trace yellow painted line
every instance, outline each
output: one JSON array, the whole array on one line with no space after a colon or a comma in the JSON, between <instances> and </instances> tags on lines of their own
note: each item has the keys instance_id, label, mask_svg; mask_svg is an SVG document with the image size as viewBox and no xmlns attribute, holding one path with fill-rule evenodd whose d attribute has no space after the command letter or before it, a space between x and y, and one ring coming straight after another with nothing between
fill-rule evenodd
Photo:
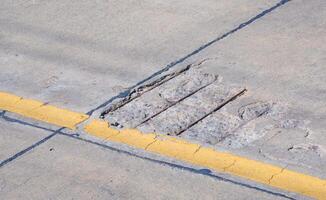
<instances>
[{"instance_id":1,"label":"yellow painted line","mask_svg":"<svg viewBox=\"0 0 326 200\"><path fill-rule=\"evenodd\" d=\"M143 134L137 130L133 129L129 129L121 131L119 131L110 127L109 127L108 123L102 120L93 120L89 124L85 126L84 130L89 133L98 137L116 142L127 144L138 148L144 149L148 148L146 147L155 141L155 139L156 135L152 134Z\"/></svg>"},{"instance_id":2,"label":"yellow painted line","mask_svg":"<svg viewBox=\"0 0 326 200\"><path fill-rule=\"evenodd\" d=\"M18 96L3 92L0 92L0 110L4 110L19 114L23 116L28 117L45 122L63 127L72 129L76 129L76 125L84 121L90 117L82 113L73 112L68 110L62 109L49 105L43 103L35 100L27 99Z\"/></svg>"},{"instance_id":3,"label":"yellow painted line","mask_svg":"<svg viewBox=\"0 0 326 200\"><path fill-rule=\"evenodd\" d=\"M154 134L144 134L136 130L125 130L119 131L110 127L107 122L100 120L94 120L85 126L85 131L92 135L111 141L125 144L159 154L171 157L197 165L206 167L218 171L227 173L238 176L285 190L298 193L304 195L318 199L326 199L326 180L296 172L276 166L234 155L229 153L221 152L182 140L167 136L162 136Z\"/></svg>"},{"instance_id":4,"label":"yellow painted line","mask_svg":"<svg viewBox=\"0 0 326 200\"><path fill-rule=\"evenodd\" d=\"M312 197L318 199L326 199L326 180L296 172L268 164L234 155L229 153L221 152L182 140L168 136L164 136L155 134L144 134L137 130L133 129L123 130L119 131L110 127L108 122L101 120L93 120L83 128L90 134L103 139L128 145L151 152L167 156L188 162L197 165L206 167L215 170L239 176L258 182L282 189ZM0 92L0 110L4 110L16 113L24 116L71 129L75 129L77 125L90 117L84 114L62 109L37 101L24 98L4 92Z\"/></svg>"}]
</instances>

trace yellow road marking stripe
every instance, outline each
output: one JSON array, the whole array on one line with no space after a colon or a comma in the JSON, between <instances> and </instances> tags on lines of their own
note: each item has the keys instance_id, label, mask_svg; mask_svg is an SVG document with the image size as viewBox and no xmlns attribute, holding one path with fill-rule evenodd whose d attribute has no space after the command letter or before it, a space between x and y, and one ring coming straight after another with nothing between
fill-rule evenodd
<instances>
[{"instance_id":1,"label":"yellow road marking stripe","mask_svg":"<svg viewBox=\"0 0 326 200\"><path fill-rule=\"evenodd\" d=\"M90 124L86 125L84 129L85 131L103 139L107 139L116 142L127 144L131 146L138 147L136 148L146 149L148 145L155 141L155 137L157 137L153 134L143 134L140 132L134 129L129 129L121 131L115 130L117 129L110 128L107 122L100 120L93 120Z\"/></svg>"},{"instance_id":2,"label":"yellow road marking stripe","mask_svg":"<svg viewBox=\"0 0 326 200\"><path fill-rule=\"evenodd\" d=\"M3 92L0 92L0 109L8 111L19 114L23 116L46 122L52 124L72 129L76 129L76 125L86 120L89 116L82 113L78 113L48 105L38 101L27 99L17 96Z\"/></svg>"},{"instance_id":3,"label":"yellow road marking stripe","mask_svg":"<svg viewBox=\"0 0 326 200\"><path fill-rule=\"evenodd\" d=\"M129 145L135 147L188 162L193 164L236 175L258 182L286 190L299 193L304 195L319 199L326 199L326 180L321 179L268 164L248 159L238 156L208 148L179 139L167 136L163 136L155 134L144 134L137 130L130 129L119 131L110 127L108 123L102 120L93 120L83 128L90 134L100 138ZM90 117L84 114L62 109L33 100L27 99L0 91L0 110L4 110L16 113L28 117L60 126L75 129L77 125Z\"/></svg>"},{"instance_id":4,"label":"yellow road marking stripe","mask_svg":"<svg viewBox=\"0 0 326 200\"><path fill-rule=\"evenodd\" d=\"M110 127L107 122L100 120L94 120L85 126L85 131L92 135L111 141L125 144L152 152L182 160L193 164L210 168L217 171L220 171L239 176L258 182L272 186L289 191L294 192L319 199L326 199L326 181L318 178L292 171L268 164L260 162L223 152L219 152L210 148L202 147L200 145L187 142L187 141L167 136L161 136L153 134L144 134L136 130L125 130L119 131Z\"/></svg>"}]
</instances>

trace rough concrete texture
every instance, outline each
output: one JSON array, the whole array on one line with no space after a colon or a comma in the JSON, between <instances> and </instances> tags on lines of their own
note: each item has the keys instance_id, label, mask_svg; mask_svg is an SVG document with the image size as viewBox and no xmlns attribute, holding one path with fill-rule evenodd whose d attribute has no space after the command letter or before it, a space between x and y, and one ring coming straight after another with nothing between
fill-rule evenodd
<instances>
[{"instance_id":1,"label":"rough concrete texture","mask_svg":"<svg viewBox=\"0 0 326 200\"><path fill-rule=\"evenodd\" d=\"M184 65L201 60L208 60L202 66L207 72L221 75L226 82L242 85L249 89L247 94L252 100L266 102L276 102L287 108L286 116L282 124L278 124L278 128L268 129L261 135L266 135L245 148L243 144L241 149L232 151L248 157L265 160L268 162L289 164L294 169L312 174L321 177L326 177L326 168L321 166L326 162L322 152L326 147L326 101L325 60L326 50L325 46L326 40L325 30L326 24L326 13L325 8L326 2L322 0L310 1L296 0L290 2L256 22L227 38L220 41L218 45L212 47L191 58ZM250 130L259 125L252 125L252 127L246 127ZM246 117L251 118L251 114Z\"/></svg>"},{"instance_id":2,"label":"rough concrete texture","mask_svg":"<svg viewBox=\"0 0 326 200\"><path fill-rule=\"evenodd\" d=\"M204 117L212 111L227 102L231 98L237 95L242 89L238 87L229 87L220 82L214 82L212 84L182 101L153 118L139 127L139 129L145 132L154 132L164 134L176 135L185 130L194 123Z\"/></svg>"},{"instance_id":3,"label":"rough concrete texture","mask_svg":"<svg viewBox=\"0 0 326 200\"><path fill-rule=\"evenodd\" d=\"M205 61L201 66L203 73L221 75L225 86L237 85L248 89L248 93L229 104L181 134L181 137L246 157L288 168L325 179L326 119L325 34L326 20L326 0L293 0L281 6L272 8L279 0L223 0L155 1L140 0L116 1L111 0L83 1L68 0L49 1L1 0L0 12L0 90L35 99L80 112L88 112L103 103L108 103L116 97L122 98L126 96L128 87L153 79L152 74L168 65L174 68L183 68L191 64ZM62 136L52 138L17 157L10 157L12 161L0 168L0 193L6 199L28 198L35 199L68 198L129 199L274 199L278 197L231 183L225 183L185 171L168 168L163 165L120 154L66 137ZM24 120L19 128L6 120L0 123L0 154L2 160L41 140L40 130L26 127ZM183 112L176 111L171 119L175 119ZM165 98L175 98L166 91ZM190 108L184 105L183 111ZM49 133L44 131L45 138ZM104 142L92 138L99 143ZM161 99L152 97L157 101Z\"/></svg>"},{"instance_id":4,"label":"rough concrete texture","mask_svg":"<svg viewBox=\"0 0 326 200\"><path fill-rule=\"evenodd\" d=\"M280 143L276 151L266 145L265 148L257 147L257 143L278 136L274 133L295 132L299 137L295 139L306 138L312 133L310 126L311 121L306 119L296 112L295 108L288 106L287 102L274 102L268 99L264 99L258 95L253 95L252 91L228 103L218 110L199 121L198 120L205 116L211 111L223 104L227 99L235 95L242 90L238 87L228 86L221 82L222 78L197 92L196 89L212 82L214 75L203 73L201 68L194 68L179 76L168 81L117 110L109 114L106 118L114 125L121 125L117 128L132 128L136 127L145 133L150 132L155 132L161 134L177 135L182 132L180 136L191 141L216 148L221 148L229 150L249 148L253 148L266 158L272 159L274 155L286 157L282 162L288 165L295 164L310 168L317 168L323 173L324 169L321 166L325 163L324 154L324 149L321 145L306 143L299 143L295 145L286 142ZM147 119L147 121L139 126L137 125ZM201 64L206 67L205 61ZM302 164L303 159L308 160ZM311 161L306 158L312 157ZM188 97L181 101L183 97ZM287 154L291 154L288 156L283 156Z\"/></svg>"},{"instance_id":5,"label":"rough concrete texture","mask_svg":"<svg viewBox=\"0 0 326 200\"><path fill-rule=\"evenodd\" d=\"M11 92L27 98L31 98L81 112L87 112L128 88L145 79L155 72L183 57L212 39L221 35L275 4L279 0L210 0L205 2L198 0L190 0L186 2L178 0L169 1L131 0L124 1L106 0L86 1L70 0L44 1L38 0L2 0L0 8L0 90Z\"/></svg>"},{"instance_id":6,"label":"rough concrete texture","mask_svg":"<svg viewBox=\"0 0 326 200\"><path fill-rule=\"evenodd\" d=\"M270 131L274 129L281 129L303 131L307 132L308 130L303 121L290 118L287 114L287 109L277 103L269 102L258 102L252 99L252 103L246 103L247 99L242 100L240 97L238 100L227 105L195 126L183 133L183 137L214 145L222 146L226 148L241 148L245 146L251 145L251 143L262 138Z\"/></svg>"},{"instance_id":7,"label":"rough concrete texture","mask_svg":"<svg viewBox=\"0 0 326 200\"><path fill-rule=\"evenodd\" d=\"M106 119L114 126L121 128L133 128L147 119L159 112L173 105L182 99L217 80L216 76L211 74L203 73L200 69L196 68L190 68L189 70L152 90L144 94L140 97L113 112L108 113Z\"/></svg>"}]
</instances>

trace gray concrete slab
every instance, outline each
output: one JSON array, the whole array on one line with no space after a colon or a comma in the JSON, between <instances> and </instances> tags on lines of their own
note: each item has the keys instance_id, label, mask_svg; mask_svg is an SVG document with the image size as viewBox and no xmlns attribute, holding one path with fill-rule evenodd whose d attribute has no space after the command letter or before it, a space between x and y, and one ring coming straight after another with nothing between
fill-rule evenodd
<instances>
[{"instance_id":1,"label":"gray concrete slab","mask_svg":"<svg viewBox=\"0 0 326 200\"><path fill-rule=\"evenodd\" d=\"M191 63L206 60L199 65L206 72L213 73L223 76L226 83L247 87L246 97L253 100L275 102L285 105L290 117L282 129L274 128L267 130L262 137L240 148L227 149L233 153L281 166L324 178L326 174L324 169L326 144L325 129L326 120L325 109L326 90L325 75L325 33L326 21L325 2L321 0L310 1L300 0L292 1L275 9L266 10L264 17L260 16L247 20L274 5L278 1L242 1L238 0L226 1L172 1L128 1L128 3L111 1L14 1L4 0L0 8L0 89L26 97L32 98L78 111L89 111L126 88L146 78L156 71L211 41L219 41L174 67L181 67ZM80 197L91 198L186 199L253 199L272 199L277 197L251 189L182 171L103 149L89 144L59 136L50 140L0 168L0 192L7 198L29 198L34 199ZM9 127L6 123L0 125L5 135L0 138L1 149L4 158L25 148L41 138L29 135L32 131L27 128ZM297 121L304 122L304 130L297 129ZM242 22L254 22L244 24L235 30ZM258 120L265 127L266 121Z\"/></svg>"},{"instance_id":2,"label":"gray concrete slab","mask_svg":"<svg viewBox=\"0 0 326 200\"><path fill-rule=\"evenodd\" d=\"M269 162L291 165L290 168L324 178L326 174L325 168L326 150L326 109L326 83L325 79L326 51L325 45L326 39L326 20L325 1L321 0L312 1L296 0L283 5L268 15L224 39L219 41L218 45L210 47L188 60L184 65L197 62L202 60L206 60L200 67L206 68L206 72L215 73L222 76L224 81L234 84L247 87L246 97L255 101L274 102L283 106L289 120L284 122L282 129L274 128L268 131L263 139L246 147L231 151L248 157ZM304 124L304 129L299 130L300 124ZM250 132L246 132L250 138Z\"/></svg>"},{"instance_id":3,"label":"gray concrete slab","mask_svg":"<svg viewBox=\"0 0 326 200\"><path fill-rule=\"evenodd\" d=\"M26 97L37 99L74 110L86 112L104 102L124 89L146 78L153 73L170 63L186 55L206 43L230 30L278 2L277 0L251 1L253 0L205 1L194 0L188 1L122 1L76 1L72 0L48 1L19 1L3 0L0 6L0 90L11 92Z\"/></svg>"},{"instance_id":4,"label":"gray concrete slab","mask_svg":"<svg viewBox=\"0 0 326 200\"><path fill-rule=\"evenodd\" d=\"M213 199L283 199L282 197L252 189L231 183L218 180L213 178L166 166L146 160L141 159L113 151L91 144L60 135L58 135L34 149L32 152L20 158L0 169L0 189L2 198L9 199L104 199Z\"/></svg>"},{"instance_id":5,"label":"gray concrete slab","mask_svg":"<svg viewBox=\"0 0 326 200\"><path fill-rule=\"evenodd\" d=\"M0 117L0 163L5 160L13 156L22 150L29 147L30 146L51 134L52 133L42 131L42 130L30 127L8 122L5 117L5 120L1 112Z\"/></svg>"}]
</instances>

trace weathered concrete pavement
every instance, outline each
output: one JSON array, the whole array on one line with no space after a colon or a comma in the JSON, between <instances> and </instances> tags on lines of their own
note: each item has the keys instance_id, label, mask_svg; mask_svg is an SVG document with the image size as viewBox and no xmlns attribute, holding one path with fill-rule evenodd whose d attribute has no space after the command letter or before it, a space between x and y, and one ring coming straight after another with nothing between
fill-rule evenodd
<instances>
[{"instance_id":1,"label":"weathered concrete pavement","mask_svg":"<svg viewBox=\"0 0 326 200\"><path fill-rule=\"evenodd\" d=\"M213 38L224 33L250 18L275 4L277 0L254 1L250 0L214 1L203 2L198 0L169 2L163 1L129 1L125 2L107 1L69 1L63 0L54 2L48 1L13 1L9 0L2 2L0 9L0 34L1 90L10 92L14 91L25 97L36 99L82 112L86 112L103 103L121 91L145 79L158 70L188 54ZM29 77L33 74L33 78Z\"/></svg>"},{"instance_id":2,"label":"weathered concrete pavement","mask_svg":"<svg viewBox=\"0 0 326 200\"><path fill-rule=\"evenodd\" d=\"M144 159L114 150L71 138L63 135L57 135L47 142L37 147L31 152L1 168L0 177L1 199L8 199L217 199L286 199L286 198L273 194L244 186L239 182L230 182L192 172L188 170ZM18 150L28 147L28 143L33 143L44 137L48 136L51 132L13 123L0 119L2 129L0 139L11 146L12 151L2 152L1 159L5 158ZM10 140L6 139L10 133ZM26 144L21 144L22 139ZM27 141L22 138L27 138Z\"/></svg>"},{"instance_id":3,"label":"weathered concrete pavement","mask_svg":"<svg viewBox=\"0 0 326 200\"><path fill-rule=\"evenodd\" d=\"M325 112L326 87L325 76L325 35L326 23L325 2L321 0L311 1L302 0L284 1L213 1L203 2L195 1L180 1L168 2L130 1L126 2L104 1L58 1L54 2L32 1L4 1L0 7L0 90L49 103L80 112L87 112L95 118L111 105L113 99L118 100L126 96L129 87L152 81L166 69L171 68L168 72L194 64L205 73L219 76L227 88L247 88L247 93L187 130L192 119L181 127L184 131L180 137L209 146L325 179L326 119ZM0 195L7 199L64 199L68 198L85 199L247 199L307 198L302 196L222 174L208 173L194 166L95 138L84 133L80 130L72 131L63 130L54 132L60 128L3 112L0 119ZM148 118L148 113L140 113L141 121L128 120L133 127ZM169 105L176 99L176 95L165 94ZM164 133L164 117L155 124ZM144 104L140 96L138 105L147 105L152 102L150 97Z\"/></svg>"}]
</instances>

